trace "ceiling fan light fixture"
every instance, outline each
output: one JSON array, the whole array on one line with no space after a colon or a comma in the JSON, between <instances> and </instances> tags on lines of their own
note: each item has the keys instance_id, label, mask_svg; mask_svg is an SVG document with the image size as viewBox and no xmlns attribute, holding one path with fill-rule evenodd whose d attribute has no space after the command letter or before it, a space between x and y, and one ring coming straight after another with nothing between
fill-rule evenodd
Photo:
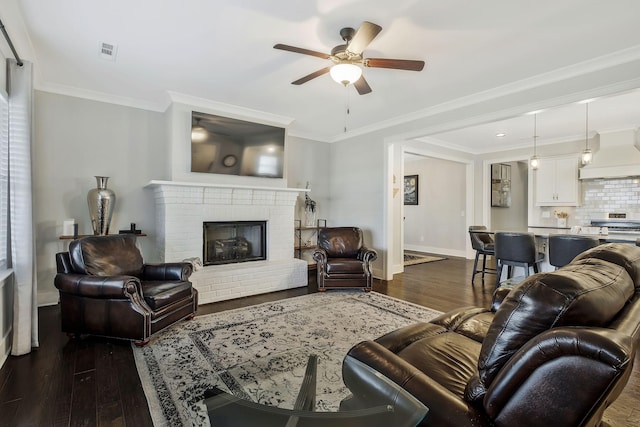
<instances>
[{"instance_id":1,"label":"ceiling fan light fixture","mask_svg":"<svg viewBox=\"0 0 640 427\"><path fill-rule=\"evenodd\" d=\"M354 64L345 63L343 64L337 64L331 67L330 74L333 80L342 85L346 86L354 83L361 77L362 73L362 69Z\"/></svg>"}]
</instances>

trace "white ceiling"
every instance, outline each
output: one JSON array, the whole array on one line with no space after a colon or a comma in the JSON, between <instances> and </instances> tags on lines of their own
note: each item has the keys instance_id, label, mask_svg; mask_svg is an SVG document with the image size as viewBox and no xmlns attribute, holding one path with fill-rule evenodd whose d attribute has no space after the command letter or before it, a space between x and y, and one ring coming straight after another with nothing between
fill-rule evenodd
<instances>
[{"instance_id":1,"label":"white ceiling","mask_svg":"<svg viewBox=\"0 0 640 427\"><path fill-rule=\"evenodd\" d=\"M280 116L292 119L290 134L326 141L335 141L371 131L407 132L407 138L425 138L465 152L478 153L531 145L532 117L522 115L531 109L554 107L591 97L640 87L640 3L636 0L576 0L524 2L509 0L365 0L268 1L260 0L112 0L108 2L85 0L3 0L0 16L20 55L36 64L36 88L160 111L164 111L175 94ZM325 75L298 87L289 83L329 64L323 59L272 49L273 44L281 43L324 52L341 43L339 29L348 25L357 28L364 19L381 25L383 30L364 52L365 57L426 60L427 65L422 72L366 68L364 74L374 92L360 97L351 86L347 92ZM617 97L597 100L590 105L590 131L640 126L640 90ZM584 136L584 104L550 109L537 115L540 143ZM117 44L116 61L103 60L98 52L100 42ZM348 101L351 115L345 120L345 105ZM496 132L506 132L506 138L495 138ZM8 48L1 42L0 49L8 56Z\"/></svg>"}]
</instances>

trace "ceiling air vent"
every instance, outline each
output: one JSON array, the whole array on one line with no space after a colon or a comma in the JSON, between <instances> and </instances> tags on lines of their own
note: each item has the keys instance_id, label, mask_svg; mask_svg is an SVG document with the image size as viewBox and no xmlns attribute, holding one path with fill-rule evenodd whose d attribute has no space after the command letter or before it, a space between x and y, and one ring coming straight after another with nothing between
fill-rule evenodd
<instances>
[{"instance_id":1,"label":"ceiling air vent","mask_svg":"<svg viewBox=\"0 0 640 427\"><path fill-rule=\"evenodd\" d=\"M103 59L109 60L111 61L115 61L117 50L117 45L109 43L101 42L99 42L99 56Z\"/></svg>"}]
</instances>

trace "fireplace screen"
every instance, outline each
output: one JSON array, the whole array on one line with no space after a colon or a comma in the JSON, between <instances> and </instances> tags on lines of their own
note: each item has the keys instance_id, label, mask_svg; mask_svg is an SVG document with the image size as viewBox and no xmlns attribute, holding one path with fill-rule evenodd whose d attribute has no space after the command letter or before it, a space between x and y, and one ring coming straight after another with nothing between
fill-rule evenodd
<instances>
[{"instance_id":1,"label":"fireplace screen","mask_svg":"<svg viewBox=\"0 0 640 427\"><path fill-rule=\"evenodd\" d=\"M229 222L203 222L204 232L204 252L203 261L204 265L214 265L261 260L266 260L266 221L233 221Z\"/></svg>"}]
</instances>

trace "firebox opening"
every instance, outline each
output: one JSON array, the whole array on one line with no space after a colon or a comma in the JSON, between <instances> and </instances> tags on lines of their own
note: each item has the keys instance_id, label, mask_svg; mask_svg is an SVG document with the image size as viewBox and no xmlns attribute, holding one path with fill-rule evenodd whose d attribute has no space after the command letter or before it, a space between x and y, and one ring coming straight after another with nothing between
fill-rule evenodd
<instances>
[{"instance_id":1,"label":"firebox opening","mask_svg":"<svg viewBox=\"0 0 640 427\"><path fill-rule=\"evenodd\" d=\"M203 222L203 265L215 265L253 261L266 260L266 221L228 221L224 222Z\"/></svg>"}]
</instances>

